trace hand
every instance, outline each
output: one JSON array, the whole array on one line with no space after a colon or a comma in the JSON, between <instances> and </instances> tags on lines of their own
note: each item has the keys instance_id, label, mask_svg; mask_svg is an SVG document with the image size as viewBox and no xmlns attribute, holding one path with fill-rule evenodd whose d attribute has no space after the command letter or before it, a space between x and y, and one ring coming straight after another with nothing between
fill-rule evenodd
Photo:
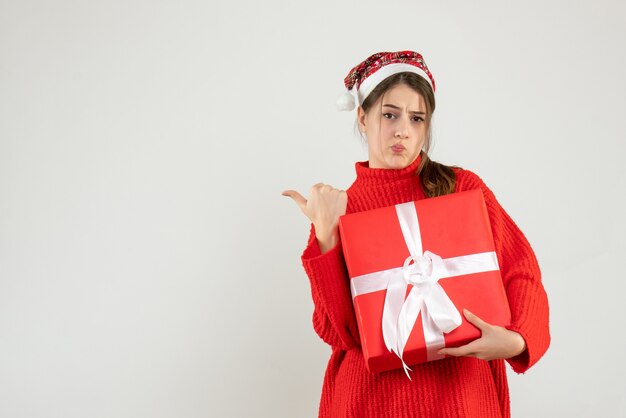
<instances>
[{"instance_id":1,"label":"hand","mask_svg":"<svg viewBox=\"0 0 626 418\"><path fill-rule=\"evenodd\" d=\"M338 225L338 218L346 213L347 201L347 193L342 190L336 189L329 185L319 183L312 186L309 200L305 199L301 194L294 190L287 190L281 193L285 196L291 197L313 224L320 248L323 253L334 247L337 243L339 238Z\"/></svg>"},{"instance_id":2,"label":"hand","mask_svg":"<svg viewBox=\"0 0 626 418\"><path fill-rule=\"evenodd\" d=\"M466 309L464 309L464 314L467 320L481 330L481 337L463 346L455 348L445 348L438 351L437 353L452 356L463 356L474 357L485 360L504 359L510 358L520 354L526 349L526 343L522 336L518 333L499 326L492 325L484 321Z\"/></svg>"}]
</instances>

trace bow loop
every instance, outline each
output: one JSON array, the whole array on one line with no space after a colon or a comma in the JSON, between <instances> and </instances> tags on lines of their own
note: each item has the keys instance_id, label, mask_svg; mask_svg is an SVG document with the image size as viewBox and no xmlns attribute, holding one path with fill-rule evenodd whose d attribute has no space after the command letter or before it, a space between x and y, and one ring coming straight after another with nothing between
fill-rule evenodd
<instances>
[{"instance_id":1,"label":"bow loop","mask_svg":"<svg viewBox=\"0 0 626 418\"><path fill-rule=\"evenodd\" d=\"M438 255L427 250L422 256L409 255L405 260L402 268L403 272L403 276L406 283L416 286L433 285L437 283L439 279L445 276L446 270L442 258Z\"/></svg>"}]
</instances>

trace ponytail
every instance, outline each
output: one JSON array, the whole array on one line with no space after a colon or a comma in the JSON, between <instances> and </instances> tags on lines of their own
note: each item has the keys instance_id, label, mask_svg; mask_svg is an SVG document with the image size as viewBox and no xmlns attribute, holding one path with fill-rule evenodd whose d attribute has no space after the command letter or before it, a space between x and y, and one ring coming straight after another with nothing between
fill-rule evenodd
<instances>
[{"instance_id":1,"label":"ponytail","mask_svg":"<svg viewBox=\"0 0 626 418\"><path fill-rule=\"evenodd\" d=\"M420 164L416 173L421 177L422 186L426 197L436 197L454 193L456 184L456 176L452 168L460 168L456 166L448 166L431 160L426 153L422 151L421 155L422 155Z\"/></svg>"}]
</instances>

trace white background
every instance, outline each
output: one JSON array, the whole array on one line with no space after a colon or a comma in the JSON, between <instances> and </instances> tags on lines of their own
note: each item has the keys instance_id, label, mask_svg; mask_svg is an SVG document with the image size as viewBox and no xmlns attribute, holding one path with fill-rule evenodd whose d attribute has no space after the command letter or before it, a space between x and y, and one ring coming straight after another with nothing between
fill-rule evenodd
<instances>
[{"instance_id":1,"label":"white background","mask_svg":"<svg viewBox=\"0 0 626 418\"><path fill-rule=\"evenodd\" d=\"M308 237L309 222L281 191L293 187L305 194L319 180L346 189L354 179L354 162L367 159L364 146L354 134L354 113L336 113L334 104L348 70L374 52L410 49L422 52L437 82L433 159L469 169L480 175L527 236L538 256L550 302L552 344L545 357L523 376L509 372L513 417L626 416L624 350L624 274L617 261L625 254L624 116L626 109L626 6L620 1L431 2L407 1L314 2L108 1L0 1L0 417L316 417L329 348L313 332L311 292L299 258Z\"/></svg>"}]
</instances>

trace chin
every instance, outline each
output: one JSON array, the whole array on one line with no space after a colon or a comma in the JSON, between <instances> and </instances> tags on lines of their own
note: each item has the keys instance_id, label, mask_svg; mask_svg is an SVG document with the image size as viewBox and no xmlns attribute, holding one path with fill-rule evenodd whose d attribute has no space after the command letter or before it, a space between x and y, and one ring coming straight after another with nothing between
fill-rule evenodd
<instances>
[{"instance_id":1,"label":"chin","mask_svg":"<svg viewBox=\"0 0 626 418\"><path fill-rule=\"evenodd\" d=\"M400 156L392 156L385 161L386 164L388 168L397 169L401 169L407 167L413 161L407 156L402 155Z\"/></svg>"}]
</instances>

